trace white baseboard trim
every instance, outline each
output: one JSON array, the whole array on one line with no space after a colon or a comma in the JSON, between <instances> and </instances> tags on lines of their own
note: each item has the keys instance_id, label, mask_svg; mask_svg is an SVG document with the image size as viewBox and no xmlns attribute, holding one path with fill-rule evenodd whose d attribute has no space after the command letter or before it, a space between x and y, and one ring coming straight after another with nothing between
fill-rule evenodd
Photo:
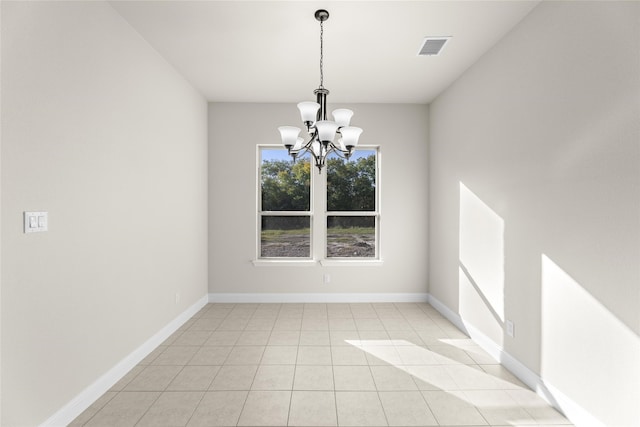
<instances>
[{"instance_id":1,"label":"white baseboard trim","mask_svg":"<svg viewBox=\"0 0 640 427\"><path fill-rule=\"evenodd\" d=\"M514 357L501 349L500 363L552 406L566 416L575 426L596 427L605 427L605 424L595 417L589 412L550 383L528 368Z\"/></svg>"},{"instance_id":2,"label":"white baseboard trim","mask_svg":"<svg viewBox=\"0 0 640 427\"><path fill-rule=\"evenodd\" d=\"M479 330L472 325L465 321L456 313L451 310L445 305L434 297L429 294L428 299L429 304L433 307L459 329L467 334L471 338L496 360L501 361L503 351L502 348L490 339Z\"/></svg>"},{"instance_id":3,"label":"white baseboard trim","mask_svg":"<svg viewBox=\"0 0 640 427\"><path fill-rule=\"evenodd\" d=\"M356 303L379 302L427 302L428 293L209 293L209 302L214 303Z\"/></svg>"},{"instance_id":4,"label":"white baseboard trim","mask_svg":"<svg viewBox=\"0 0 640 427\"><path fill-rule=\"evenodd\" d=\"M428 303L437 311L443 316L457 327L457 328L466 333L468 332L460 316L433 296L434 295L428 294Z\"/></svg>"},{"instance_id":5,"label":"white baseboard trim","mask_svg":"<svg viewBox=\"0 0 640 427\"><path fill-rule=\"evenodd\" d=\"M432 295L428 293L428 303L443 316L461 330L469 335L479 346L502 364L509 371L551 405L565 415L576 426L600 427L605 425L590 413L559 390L543 380L539 375L529 369L517 359L508 353L499 345L493 341L474 326L466 321L460 316Z\"/></svg>"},{"instance_id":6,"label":"white baseboard trim","mask_svg":"<svg viewBox=\"0 0 640 427\"><path fill-rule=\"evenodd\" d=\"M127 373L188 320L203 307L207 304L208 297L205 295L150 338L99 378L43 423L42 422L41 427L55 427L66 426L70 423L123 377Z\"/></svg>"},{"instance_id":7,"label":"white baseboard trim","mask_svg":"<svg viewBox=\"0 0 640 427\"><path fill-rule=\"evenodd\" d=\"M580 427L584 426L595 427L606 427L606 424L597 419L590 413L551 384L546 382L544 386L545 388L544 392L548 392L555 402L554 407L558 408L574 425Z\"/></svg>"}]
</instances>

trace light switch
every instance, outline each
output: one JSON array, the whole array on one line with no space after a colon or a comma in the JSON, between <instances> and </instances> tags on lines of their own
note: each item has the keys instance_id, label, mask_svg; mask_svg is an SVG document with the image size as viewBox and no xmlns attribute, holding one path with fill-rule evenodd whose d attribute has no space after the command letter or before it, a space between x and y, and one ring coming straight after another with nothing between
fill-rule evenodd
<instances>
[{"instance_id":1,"label":"light switch","mask_svg":"<svg viewBox=\"0 0 640 427\"><path fill-rule=\"evenodd\" d=\"M43 232L48 230L48 212L24 212L24 233Z\"/></svg>"}]
</instances>

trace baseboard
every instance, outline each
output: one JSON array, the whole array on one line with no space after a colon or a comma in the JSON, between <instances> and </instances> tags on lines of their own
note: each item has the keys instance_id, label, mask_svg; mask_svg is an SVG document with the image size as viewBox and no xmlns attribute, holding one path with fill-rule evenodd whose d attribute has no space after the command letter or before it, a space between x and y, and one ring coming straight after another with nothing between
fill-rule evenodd
<instances>
[{"instance_id":1,"label":"baseboard","mask_svg":"<svg viewBox=\"0 0 640 427\"><path fill-rule=\"evenodd\" d=\"M560 412L576 426L595 427L605 427L605 424L600 421L589 412L558 389L525 366L518 360L507 352L501 350L500 363L507 369L533 390L543 399Z\"/></svg>"},{"instance_id":2,"label":"baseboard","mask_svg":"<svg viewBox=\"0 0 640 427\"><path fill-rule=\"evenodd\" d=\"M493 341L473 325L466 321L457 313L452 310L429 293L427 299L429 304L443 316L461 330L466 333L484 350L497 360L521 381L533 390L542 398L556 409L565 415L574 425L579 426L599 427L605 425L586 410L559 390L547 382L537 374L529 369L517 359L508 353L499 345Z\"/></svg>"},{"instance_id":3,"label":"baseboard","mask_svg":"<svg viewBox=\"0 0 640 427\"><path fill-rule=\"evenodd\" d=\"M188 320L203 307L207 304L208 297L205 295L150 338L139 347L123 359L43 423L42 422L41 427L53 427L66 426L85 410L122 378L127 373Z\"/></svg>"},{"instance_id":4,"label":"baseboard","mask_svg":"<svg viewBox=\"0 0 640 427\"><path fill-rule=\"evenodd\" d=\"M545 392L549 393L558 405L553 405L557 408L576 426L580 427L584 426L595 427L606 427L606 425L597 419L590 413L551 384L547 382L545 384Z\"/></svg>"},{"instance_id":5,"label":"baseboard","mask_svg":"<svg viewBox=\"0 0 640 427\"><path fill-rule=\"evenodd\" d=\"M427 302L427 298L428 294L424 293L210 293L208 301L212 303L356 303L379 302Z\"/></svg>"},{"instance_id":6,"label":"baseboard","mask_svg":"<svg viewBox=\"0 0 640 427\"><path fill-rule=\"evenodd\" d=\"M465 321L456 313L451 310L445 305L434 297L429 294L428 299L429 304L452 323L459 329L467 334L471 338L496 360L501 362L503 352L502 348L490 339L479 330L472 325Z\"/></svg>"},{"instance_id":7,"label":"baseboard","mask_svg":"<svg viewBox=\"0 0 640 427\"><path fill-rule=\"evenodd\" d=\"M462 321L461 317L456 313L437 299L432 295L428 293L427 301L432 307L448 320L452 323L459 329L464 332L468 334L468 330Z\"/></svg>"}]
</instances>

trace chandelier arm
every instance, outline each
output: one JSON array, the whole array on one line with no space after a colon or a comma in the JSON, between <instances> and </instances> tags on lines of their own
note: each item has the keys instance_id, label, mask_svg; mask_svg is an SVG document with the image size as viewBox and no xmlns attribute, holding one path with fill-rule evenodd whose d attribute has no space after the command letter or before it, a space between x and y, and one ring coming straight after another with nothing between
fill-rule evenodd
<instances>
[{"instance_id":1,"label":"chandelier arm","mask_svg":"<svg viewBox=\"0 0 640 427\"><path fill-rule=\"evenodd\" d=\"M310 139L301 149L295 152L296 157L299 156L303 156L307 153L310 153L314 160L314 164L318 169L320 174L325 163L326 155L327 154L318 156L311 147L312 142L313 143L314 139Z\"/></svg>"},{"instance_id":2,"label":"chandelier arm","mask_svg":"<svg viewBox=\"0 0 640 427\"><path fill-rule=\"evenodd\" d=\"M320 175L322 171L323 166L324 167L326 156L317 156L312 150L311 153L313 155L315 162L315 166L318 168Z\"/></svg>"},{"instance_id":3,"label":"chandelier arm","mask_svg":"<svg viewBox=\"0 0 640 427\"><path fill-rule=\"evenodd\" d=\"M309 147L308 146L304 146L299 149L300 150L295 151L291 151L293 152L297 155L295 156L303 156L308 152L312 153L313 154Z\"/></svg>"},{"instance_id":4,"label":"chandelier arm","mask_svg":"<svg viewBox=\"0 0 640 427\"><path fill-rule=\"evenodd\" d=\"M350 150L343 150L339 147L337 146L333 143L330 144L331 149L327 151L327 157L330 153L334 153L339 157L343 159L348 160L350 157L352 153Z\"/></svg>"},{"instance_id":5,"label":"chandelier arm","mask_svg":"<svg viewBox=\"0 0 640 427\"><path fill-rule=\"evenodd\" d=\"M308 152L315 156L315 155L311 147L312 142L317 139L317 131L313 128L311 128L315 130L313 132L309 131L309 140L301 145L300 149L296 150L289 150L289 154L293 153L297 156L306 154Z\"/></svg>"}]
</instances>

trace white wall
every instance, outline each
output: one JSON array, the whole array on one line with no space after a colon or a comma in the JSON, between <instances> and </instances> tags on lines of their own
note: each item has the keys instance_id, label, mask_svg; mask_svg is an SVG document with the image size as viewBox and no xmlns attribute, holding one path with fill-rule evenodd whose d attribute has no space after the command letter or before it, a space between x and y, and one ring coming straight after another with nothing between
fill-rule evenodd
<instances>
[{"instance_id":1,"label":"white wall","mask_svg":"<svg viewBox=\"0 0 640 427\"><path fill-rule=\"evenodd\" d=\"M433 103L430 110L430 293L457 313L592 416L607 425L640 425L640 268L640 29L640 2L543 2ZM515 338L507 337L503 328L506 318L515 322Z\"/></svg>"},{"instance_id":2,"label":"white wall","mask_svg":"<svg viewBox=\"0 0 640 427\"><path fill-rule=\"evenodd\" d=\"M2 2L2 356L2 426L34 426L44 421L207 292L207 177L207 102L127 25L106 2ZM48 233L22 234L22 211L48 210L50 220ZM175 303L175 292L180 292L180 303Z\"/></svg>"},{"instance_id":3,"label":"white wall","mask_svg":"<svg viewBox=\"0 0 640 427\"><path fill-rule=\"evenodd\" d=\"M2 229L1 225L2 211L2 199L1 195L2 183L2 136L1 123L0 125L0 422L2 419L2 378L1 374L2 358L2 306L2 249L1 240L2 242ZM0 84L0 119L2 116L2 89ZM2 79L2 55L0 55L0 82ZM0 24L2 21L2 7L0 4ZM2 32L0 27L0 46L2 46Z\"/></svg>"},{"instance_id":4,"label":"white wall","mask_svg":"<svg viewBox=\"0 0 640 427\"><path fill-rule=\"evenodd\" d=\"M299 122L299 114L295 104L243 104L209 103L209 292L215 294L242 293L328 293L421 293L427 295L427 133L428 107L423 105L382 105L360 104L349 105L355 112L352 123L364 129L360 143L380 146L381 172L381 246L383 266L324 267L319 265L308 267L256 267L252 263L256 253L256 144L279 144L280 137L276 127L288 124L294 125ZM331 283L323 284L324 273L331 274Z\"/></svg>"}]
</instances>

